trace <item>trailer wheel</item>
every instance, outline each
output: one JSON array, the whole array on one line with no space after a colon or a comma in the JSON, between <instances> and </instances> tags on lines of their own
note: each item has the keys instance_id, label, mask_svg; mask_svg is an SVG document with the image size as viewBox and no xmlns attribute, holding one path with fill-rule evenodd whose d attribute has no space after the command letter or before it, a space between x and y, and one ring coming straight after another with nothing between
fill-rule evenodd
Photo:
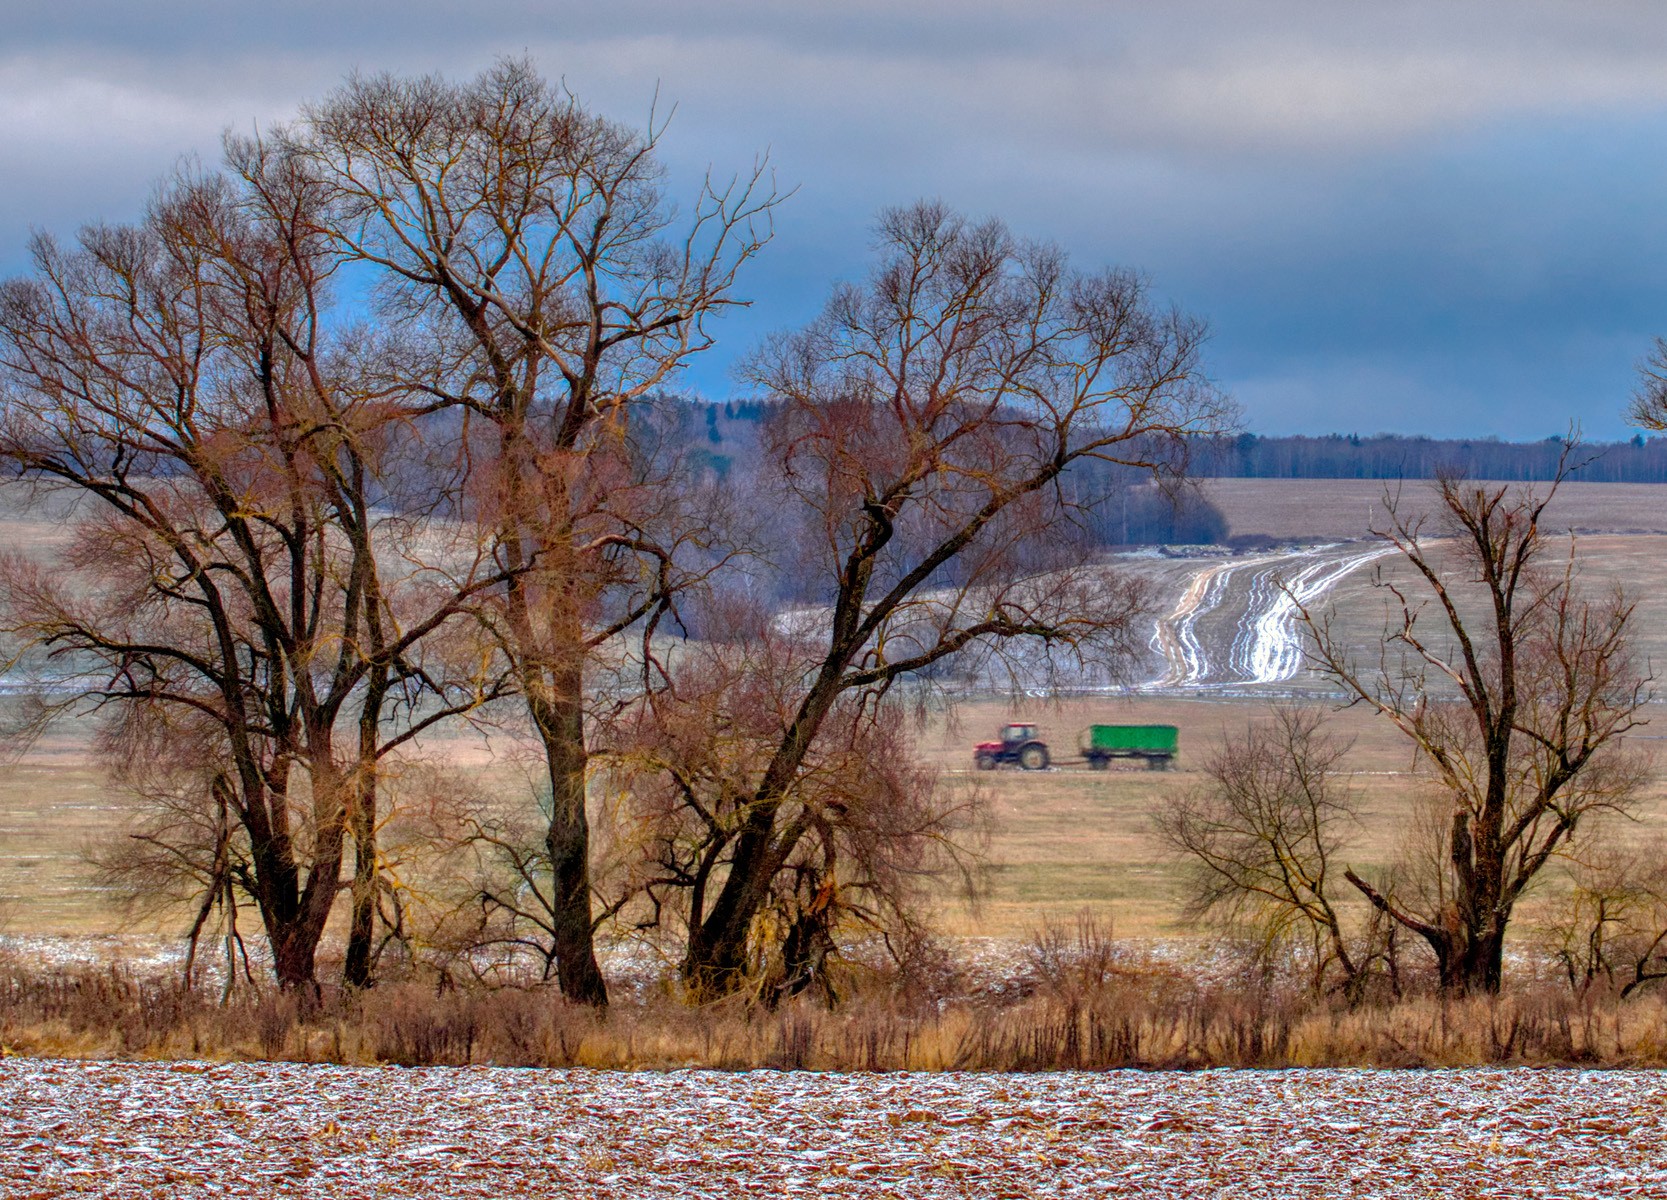
<instances>
[{"instance_id":1,"label":"trailer wheel","mask_svg":"<svg viewBox=\"0 0 1667 1200\"><path fill-rule=\"evenodd\" d=\"M983 771L990 771L996 769L997 765L997 760L993 755L981 753L975 756L975 764L977 769Z\"/></svg>"},{"instance_id":2,"label":"trailer wheel","mask_svg":"<svg viewBox=\"0 0 1667 1200\"><path fill-rule=\"evenodd\" d=\"M1042 770L1047 768L1049 764L1049 756L1047 748L1039 743L1031 743L1022 749L1019 756L1019 763L1024 770Z\"/></svg>"},{"instance_id":3,"label":"trailer wheel","mask_svg":"<svg viewBox=\"0 0 1667 1200\"><path fill-rule=\"evenodd\" d=\"M1109 770L1110 764L1110 759L1105 756L1093 756L1089 758L1090 769L1098 771L1105 771Z\"/></svg>"}]
</instances>

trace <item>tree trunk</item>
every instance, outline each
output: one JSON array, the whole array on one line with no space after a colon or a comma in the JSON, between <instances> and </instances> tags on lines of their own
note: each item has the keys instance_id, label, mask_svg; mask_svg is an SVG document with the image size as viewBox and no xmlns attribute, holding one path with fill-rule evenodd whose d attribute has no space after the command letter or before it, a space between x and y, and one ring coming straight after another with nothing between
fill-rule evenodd
<instances>
[{"instance_id":1,"label":"tree trunk","mask_svg":"<svg viewBox=\"0 0 1667 1200\"><path fill-rule=\"evenodd\" d=\"M714 999L735 992L745 974L746 932L751 921L740 921L738 907L732 904L715 909L711 917L693 926L681 971L685 987L696 1000Z\"/></svg>"},{"instance_id":2,"label":"tree trunk","mask_svg":"<svg viewBox=\"0 0 1667 1200\"><path fill-rule=\"evenodd\" d=\"M373 770L369 779L361 781L355 789L355 801L351 818L351 829L355 850L355 863L352 890L352 911L343 977L344 986L357 989L367 988L373 984L373 951L380 876L376 839L377 803Z\"/></svg>"},{"instance_id":3,"label":"tree trunk","mask_svg":"<svg viewBox=\"0 0 1667 1200\"><path fill-rule=\"evenodd\" d=\"M249 837L254 868L255 900L273 960L273 971L282 990L316 986L314 959L317 945L305 938L301 899L300 876L291 840L282 829L281 816L288 792L281 784L266 794L248 798L239 811L239 818Z\"/></svg>"},{"instance_id":4,"label":"tree trunk","mask_svg":"<svg viewBox=\"0 0 1667 1200\"><path fill-rule=\"evenodd\" d=\"M738 839L725 883L705 920L693 924L681 973L686 987L696 998L711 999L730 994L740 987L746 976L750 935L753 923L770 899L772 882L805 834L804 824L797 821L776 832L775 818L780 802L756 799L746 828Z\"/></svg>"},{"instance_id":5,"label":"tree trunk","mask_svg":"<svg viewBox=\"0 0 1667 1200\"><path fill-rule=\"evenodd\" d=\"M776 835L776 815L808 751L841 693L840 676L857 649L849 637L831 649L793 724L760 781L732 855L728 875L708 915L693 914L682 974L685 987L697 998L714 998L735 992L745 977L749 936L753 922L768 899L771 882L802 836L802 828ZM861 590L844 594L836 611L835 625L847 631L855 625Z\"/></svg>"},{"instance_id":6,"label":"tree trunk","mask_svg":"<svg viewBox=\"0 0 1667 1200\"><path fill-rule=\"evenodd\" d=\"M1504 922L1492 922L1489 927L1467 939L1463 952L1458 958L1454 981L1457 990L1469 994L1497 995L1501 989L1504 933Z\"/></svg>"},{"instance_id":7,"label":"tree trunk","mask_svg":"<svg viewBox=\"0 0 1667 1200\"><path fill-rule=\"evenodd\" d=\"M282 990L308 989L317 994L316 953L339 890L345 843L345 822L341 811L315 799L316 842L306 865L306 884L301 883L302 871L282 816L290 796L285 782L271 786L267 795L243 806L238 816L249 836L256 881L256 901L273 958L273 971ZM314 786L327 794L343 785L330 769L315 767Z\"/></svg>"},{"instance_id":8,"label":"tree trunk","mask_svg":"<svg viewBox=\"0 0 1667 1200\"><path fill-rule=\"evenodd\" d=\"M1439 982L1443 992L1453 995L1497 995L1501 988L1505 921L1496 921L1479 931L1463 927L1431 930L1415 928L1423 936L1437 956Z\"/></svg>"},{"instance_id":9,"label":"tree trunk","mask_svg":"<svg viewBox=\"0 0 1667 1200\"><path fill-rule=\"evenodd\" d=\"M351 920L343 976L344 985L357 990L373 985L375 925L380 885L380 867L377 843L378 809L378 733L386 690L386 674L380 670L373 675L360 710L357 766L352 784L349 820L355 851Z\"/></svg>"},{"instance_id":10,"label":"tree trunk","mask_svg":"<svg viewBox=\"0 0 1667 1200\"><path fill-rule=\"evenodd\" d=\"M692 922L681 972L685 987L696 1000L714 999L734 992L746 976L748 934L765 896L759 881L767 882L773 871L766 871L763 860L769 848L775 805L756 805L744 831L737 840L728 875L708 915Z\"/></svg>"},{"instance_id":11,"label":"tree trunk","mask_svg":"<svg viewBox=\"0 0 1667 1200\"><path fill-rule=\"evenodd\" d=\"M595 955L589 867L589 828L586 808L588 755L583 728L582 671L576 661L553 670L550 698L530 705L543 742L551 791L551 807L546 842L552 876L551 922L559 986L567 999L602 1009L608 1003L606 985Z\"/></svg>"},{"instance_id":12,"label":"tree trunk","mask_svg":"<svg viewBox=\"0 0 1667 1200\"><path fill-rule=\"evenodd\" d=\"M310 935L304 923L296 920L271 941L275 974L280 987L284 991L317 992L315 959L318 938Z\"/></svg>"}]
</instances>

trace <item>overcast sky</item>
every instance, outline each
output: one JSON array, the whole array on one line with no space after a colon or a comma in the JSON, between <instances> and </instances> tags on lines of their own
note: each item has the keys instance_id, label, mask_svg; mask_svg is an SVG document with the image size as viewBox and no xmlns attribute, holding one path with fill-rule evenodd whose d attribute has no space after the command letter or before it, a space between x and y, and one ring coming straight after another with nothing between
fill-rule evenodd
<instances>
[{"instance_id":1,"label":"overcast sky","mask_svg":"<svg viewBox=\"0 0 1667 1200\"><path fill-rule=\"evenodd\" d=\"M708 164L727 175L767 149L782 184L799 190L779 214L777 239L743 283L757 307L723 325L721 346L686 382L713 397L733 392L726 365L763 331L810 318L834 280L863 273L875 210L927 196L1062 243L1083 266L1117 263L1145 270L1158 292L1211 322L1210 364L1258 432L1395 432L1540 438L1579 422L1590 436L1620 437L1635 364L1667 319L1667 4L1585 2L1295 3L1284 0L1115 3L1104 0L656 3L508 0L468 7L451 0L239 2L235 0L54 0L8 11L0 68L0 272L18 272L31 226L69 235L84 222L135 217L153 181L184 153L214 158L221 130L280 121L354 69L470 75L499 55L526 53L601 113L641 124L655 93L678 109L664 144L674 186L691 194Z\"/></svg>"}]
</instances>

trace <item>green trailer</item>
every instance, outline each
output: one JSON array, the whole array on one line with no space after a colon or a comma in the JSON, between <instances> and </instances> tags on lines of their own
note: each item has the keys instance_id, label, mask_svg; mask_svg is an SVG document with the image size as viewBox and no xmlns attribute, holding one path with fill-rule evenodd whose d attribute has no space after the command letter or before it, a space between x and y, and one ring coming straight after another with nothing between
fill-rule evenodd
<instances>
[{"instance_id":1,"label":"green trailer","mask_svg":"<svg viewBox=\"0 0 1667 1200\"><path fill-rule=\"evenodd\" d=\"M1172 725L1097 725L1084 729L1079 736L1079 751L1093 770L1106 770L1114 758L1144 759L1149 769L1166 769L1178 752L1178 728Z\"/></svg>"}]
</instances>

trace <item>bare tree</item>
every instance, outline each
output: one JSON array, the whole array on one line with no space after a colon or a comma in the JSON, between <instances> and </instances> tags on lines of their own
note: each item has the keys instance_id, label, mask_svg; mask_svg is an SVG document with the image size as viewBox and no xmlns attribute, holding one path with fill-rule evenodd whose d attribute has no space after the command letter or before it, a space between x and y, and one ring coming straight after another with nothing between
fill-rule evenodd
<instances>
[{"instance_id":1,"label":"bare tree","mask_svg":"<svg viewBox=\"0 0 1667 1200\"><path fill-rule=\"evenodd\" d=\"M1185 902L1191 917L1218 919L1235 931L1248 931L1270 949L1299 941L1308 953L1314 990L1324 990L1331 979L1349 996L1357 997L1382 949L1377 928L1350 929L1334 895L1339 881L1337 864L1342 841L1357 821L1356 797L1343 767L1354 743L1325 734L1321 713L1312 709L1275 707L1269 717L1210 753L1202 763L1203 784L1169 795L1154 818L1159 837L1189 864Z\"/></svg>"},{"instance_id":2,"label":"bare tree","mask_svg":"<svg viewBox=\"0 0 1667 1200\"><path fill-rule=\"evenodd\" d=\"M142 841L204 888L194 939L213 907L254 899L284 987L314 983L316 949L342 886L346 845L356 844L348 982L369 982L371 921L377 899L376 790L379 760L423 729L489 699L497 687L462 655L463 671L440 670L429 640L469 608L469 596L504 578L482 555L430 569L403 555L411 515L390 510L387 457L410 415L398 397L370 386L330 320L329 285L337 259L319 232L319 189L296 165L234 141L228 148L234 175L174 181L138 227L88 229L72 251L38 238L33 276L0 287L0 364L7 376L0 454L39 487L76 491L94 502L65 560L48 568L13 557L1 577L8 628L51 653L86 689L70 703L95 705L109 717L102 739L143 793L199 820L144 825Z\"/></svg>"},{"instance_id":3,"label":"bare tree","mask_svg":"<svg viewBox=\"0 0 1667 1200\"><path fill-rule=\"evenodd\" d=\"M1056 485L1074 463L1104 459L1159 471L1188 436L1221 428L1231 413L1199 371L1200 323L1150 304L1142 280L1126 272L1075 273L1056 248L1018 241L998 222L973 224L935 204L885 212L879 225L880 263L867 283L838 288L822 317L802 331L777 337L753 361L748 376L778 404L769 437L779 479L776 508L800 523L799 546L824 583L825 604L780 618L796 643L791 661L777 668L786 714L779 732L741 780L738 824L691 928L682 971L696 996L732 992L746 976L751 933L814 824L809 813L790 804L840 712L869 722L892 720L884 700L893 685L955 655L1002 656L1003 648L1029 641L1107 669L1128 661L1144 599L1138 586L1070 561L1039 562L1033 553L1068 528L1072 509Z\"/></svg>"},{"instance_id":4,"label":"bare tree","mask_svg":"<svg viewBox=\"0 0 1667 1200\"><path fill-rule=\"evenodd\" d=\"M1667 339L1656 337L1650 352L1638 365L1639 383L1634 392L1627 416L1633 425L1653 431L1667 431Z\"/></svg>"},{"instance_id":5,"label":"bare tree","mask_svg":"<svg viewBox=\"0 0 1667 1200\"><path fill-rule=\"evenodd\" d=\"M606 989L594 952L587 794L586 671L597 649L666 608L680 583L674 540L654 518L665 506L632 475L631 409L711 340L708 320L733 304L736 272L764 243L777 196L766 188L763 166L727 186L708 181L677 235L656 157L662 124L640 132L595 115L523 61L504 61L463 85L432 78L357 77L277 136L330 189L333 214L327 233L343 256L377 274L377 315L426 353L398 383L421 388L461 417L472 474L466 514L484 529L506 582L487 610L545 753L551 801L545 840L554 949L563 994L587 1004L606 1004Z\"/></svg>"},{"instance_id":6,"label":"bare tree","mask_svg":"<svg viewBox=\"0 0 1667 1200\"><path fill-rule=\"evenodd\" d=\"M831 1004L839 996L832 968L851 938L862 935L911 946L932 903L951 885L973 889L983 821L983 797L976 786L943 779L915 759L909 716L890 703L878 715L857 695L848 695L828 713L818 737L777 806L778 820L802 832L771 879L751 931L745 975L756 994L768 1003L814 988ZM759 620L736 628L737 640L689 647L668 667L670 686L651 692L614 731L612 782L626 798L625 825L637 846L638 871L620 878L614 906L639 928L679 931L688 945L711 911L738 840L749 824L755 787L798 711L804 659L791 640Z\"/></svg>"},{"instance_id":7,"label":"bare tree","mask_svg":"<svg viewBox=\"0 0 1667 1200\"><path fill-rule=\"evenodd\" d=\"M1411 584L1379 576L1396 612L1376 669L1362 669L1327 620L1305 611L1317 664L1354 698L1381 713L1404 735L1445 793L1449 815L1440 836L1441 871L1416 896L1397 896L1350 871L1345 876L1381 912L1424 940L1435 953L1444 989L1496 992L1500 985L1506 932L1517 902L1593 813L1626 809L1636 795L1641 775L1619 743L1649 697L1649 676L1631 649L1633 606L1619 590L1589 600L1578 586L1576 549L1571 542L1565 563L1548 562L1549 539L1541 519L1567 469L1566 464L1543 494L1446 478L1435 485L1440 508L1432 539L1422 518L1403 518L1397 498L1387 499L1391 525L1383 533L1411 573Z\"/></svg>"},{"instance_id":8,"label":"bare tree","mask_svg":"<svg viewBox=\"0 0 1667 1200\"><path fill-rule=\"evenodd\" d=\"M1659 837L1631 845L1603 830L1596 836L1582 835L1581 843L1571 853L1568 893L1552 912L1542 928L1572 987L1583 993L1596 985L1617 989L1622 997L1667 978L1667 872L1663 871L1664 847Z\"/></svg>"}]
</instances>

